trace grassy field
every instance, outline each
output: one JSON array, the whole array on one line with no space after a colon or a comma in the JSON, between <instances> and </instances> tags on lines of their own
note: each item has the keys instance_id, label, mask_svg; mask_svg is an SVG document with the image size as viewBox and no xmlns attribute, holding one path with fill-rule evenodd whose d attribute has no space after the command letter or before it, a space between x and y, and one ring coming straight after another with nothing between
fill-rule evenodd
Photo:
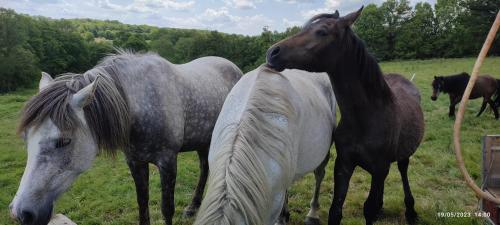
<instances>
[{"instance_id":1,"label":"grassy field","mask_svg":"<svg viewBox=\"0 0 500 225\"><path fill-rule=\"evenodd\" d=\"M464 183L456 164L452 146L452 130L453 120L448 118L448 96L441 96L435 103L430 100L432 89L430 85L434 75L452 74L464 71L471 71L475 59L466 59L441 59L382 63L383 72L398 72L409 77L416 72L415 82L421 91L426 127L424 141L411 160L409 171L410 184L416 201L416 209L420 217L419 224L483 224L482 220L475 218L438 218L436 212L477 212L479 203L471 191ZM65 214L80 225L101 224L137 224L138 214L133 182L122 155L114 160L104 157L98 157L92 168L81 176L56 204L56 212ZM26 154L22 140L14 134L20 108L36 90L24 90L0 96L0 225L16 224L9 219L7 207L16 191L25 166ZM497 134L500 122L493 119L493 114L489 110L479 118L474 117L480 106L480 99L469 104L463 127L462 136L463 149L466 165L472 175L478 182L481 178L481 137L486 134ZM182 210L190 201L198 176L198 165L196 153L184 153L179 156L176 192L176 205L175 224L191 224L193 220L181 218ZM370 176L358 167L352 178L347 198L345 203L343 224L364 224L362 208L369 191ZM404 224L404 208L402 187L397 167L393 165L386 181L384 200L384 214L377 224ZM308 175L291 188L290 193L291 224L302 224L309 207L314 180L312 175ZM151 220L153 224L163 224L160 209L160 185L158 173L155 167L151 166L150 202ZM321 214L322 224L327 224L328 210L331 202L333 165L333 159L328 165L326 178L322 185L321 204ZM500 78L500 58L488 58L483 66L482 73L488 73Z\"/></svg>"}]
</instances>

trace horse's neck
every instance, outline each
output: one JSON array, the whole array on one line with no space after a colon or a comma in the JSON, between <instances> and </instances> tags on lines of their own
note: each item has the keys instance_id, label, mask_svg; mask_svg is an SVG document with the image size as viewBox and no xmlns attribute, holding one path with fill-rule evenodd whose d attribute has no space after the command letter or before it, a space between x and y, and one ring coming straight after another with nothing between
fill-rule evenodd
<instances>
[{"instance_id":1,"label":"horse's neck","mask_svg":"<svg viewBox=\"0 0 500 225\"><path fill-rule=\"evenodd\" d=\"M378 65L373 57L368 55L363 55L360 57L355 54L346 54L335 66L334 70L328 72L333 84L335 94L341 113L343 119L357 121L363 118L368 118L375 114L377 110L383 110L392 99L392 93L383 76ZM365 49L360 49L361 54L368 54Z\"/></svg>"}]
</instances>

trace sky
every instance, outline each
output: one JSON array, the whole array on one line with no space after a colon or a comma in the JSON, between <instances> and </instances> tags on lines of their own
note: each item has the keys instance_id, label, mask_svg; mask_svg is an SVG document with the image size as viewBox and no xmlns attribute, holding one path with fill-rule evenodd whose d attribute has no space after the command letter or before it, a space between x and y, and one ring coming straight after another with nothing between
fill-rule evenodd
<instances>
[{"instance_id":1,"label":"sky","mask_svg":"<svg viewBox=\"0 0 500 225\"><path fill-rule=\"evenodd\" d=\"M103 20L116 20L128 24L143 24L162 27L189 28L211 30L216 30L222 32L249 35L256 35L262 32L263 26L271 30L283 31L288 27L302 24L315 14L337 10L343 15L358 9L362 5L373 3L380 5L383 0L216 0L88 0L82 1L60 0L0 0L0 7L13 9L19 13L56 18L89 18ZM411 5L423 1L434 4L436 0L410 0Z\"/></svg>"}]
</instances>

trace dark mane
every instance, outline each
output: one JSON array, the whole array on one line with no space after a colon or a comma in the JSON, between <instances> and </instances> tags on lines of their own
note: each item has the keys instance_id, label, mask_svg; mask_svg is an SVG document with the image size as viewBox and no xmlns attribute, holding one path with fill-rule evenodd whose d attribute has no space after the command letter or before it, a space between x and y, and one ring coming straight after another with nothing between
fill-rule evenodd
<instances>
[{"instance_id":1,"label":"dark mane","mask_svg":"<svg viewBox=\"0 0 500 225\"><path fill-rule=\"evenodd\" d=\"M338 62L344 64L341 66L337 66L337 68L345 68L349 70L355 69L359 70L359 78L367 91L369 98L375 99L379 99L383 101L393 101L393 95L390 88L385 81L384 76L377 61L368 51L363 41L348 27L345 31L344 41L342 43L342 47L345 51L343 56L339 56L345 59Z\"/></svg>"},{"instance_id":2,"label":"dark mane","mask_svg":"<svg viewBox=\"0 0 500 225\"><path fill-rule=\"evenodd\" d=\"M335 13L329 14L327 13L319 14L315 16L310 19L303 25L303 29L304 29L308 27L314 22L320 19L328 18L332 18L337 19L339 18L339 14L337 10Z\"/></svg>"},{"instance_id":3,"label":"dark mane","mask_svg":"<svg viewBox=\"0 0 500 225\"><path fill-rule=\"evenodd\" d=\"M442 92L447 93L456 93L460 94L463 93L469 81L470 77L468 73L464 72L462 72L462 73L454 75L447 76L443 76L443 83Z\"/></svg>"},{"instance_id":4,"label":"dark mane","mask_svg":"<svg viewBox=\"0 0 500 225\"><path fill-rule=\"evenodd\" d=\"M99 78L92 102L83 108L86 121L100 149L112 155L116 153L117 149L128 145L130 124L130 119L128 102L124 96L121 84L119 79L120 71L113 63L101 64L88 71L83 74L64 74L56 78L54 82L28 101L21 113L20 123L18 127L18 133L23 132L30 127L40 125L46 118L50 118L63 134L73 132L77 127L82 125L70 105L70 100L75 93L95 80L98 76Z\"/></svg>"}]
</instances>

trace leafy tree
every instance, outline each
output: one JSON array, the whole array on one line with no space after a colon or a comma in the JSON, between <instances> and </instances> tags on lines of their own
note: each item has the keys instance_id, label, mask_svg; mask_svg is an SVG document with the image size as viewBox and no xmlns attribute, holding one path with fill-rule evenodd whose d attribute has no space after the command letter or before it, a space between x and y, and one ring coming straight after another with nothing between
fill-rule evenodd
<instances>
[{"instance_id":1,"label":"leafy tree","mask_svg":"<svg viewBox=\"0 0 500 225\"><path fill-rule=\"evenodd\" d=\"M20 87L33 87L35 82L34 82L40 74L40 70L36 66L36 58L30 51L26 50L19 45L11 48L9 53L5 55L0 53L0 93L8 92L9 91L13 91Z\"/></svg>"},{"instance_id":2,"label":"leafy tree","mask_svg":"<svg viewBox=\"0 0 500 225\"><path fill-rule=\"evenodd\" d=\"M172 42L168 36L167 35L163 35L155 39L150 42L151 50L156 52L161 56L167 59L171 60L174 58L175 52L174 46Z\"/></svg>"},{"instance_id":3,"label":"leafy tree","mask_svg":"<svg viewBox=\"0 0 500 225\"><path fill-rule=\"evenodd\" d=\"M386 32L386 28L384 25L384 15L382 9L377 7L375 4L369 4L363 9L362 16L358 18L358 19L354 25L354 29L361 39L362 38L364 40L371 53L377 58L381 60L388 59L393 56L390 56Z\"/></svg>"},{"instance_id":4,"label":"leafy tree","mask_svg":"<svg viewBox=\"0 0 500 225\"><path fill-rule=\"evenodd\" d=\"M133 34L129 36L127 40L123 45L123 47L127 49L131 49L137 52L138 51L146 51L150 48L149 47L145 40L143 36L137 34Z\"/></svg>"},{"instance_id":5,"label":"leafy tree","mask_svg":"<svg viewBox=\"0 0 500 225\"><path fill-rule=\"evenodd\" d=\"M387 47L387 58L390 59L394 58L395 54L396 37L400 30L403 24L409 20L411 16L411 8L408 0L388 0L382 4L380 8L381 8L384 18L384 24L386 33Z\"/></svg>"},{"instance_id":6,"label":"leafy tree","mask_svg":"<svg viewBox=\"0 0 500 225\"><path fill-rule=\"evenodd\" d=\"M434 53L434 48L433 44L435 39L435 19L432 7L429 3L416 3L414 14L406 23L402 24L399 34L396 37L395 50L397 58L402 58L407 59L418 58L420 59L432 57Z\"/></svg>"}]
</instances>

